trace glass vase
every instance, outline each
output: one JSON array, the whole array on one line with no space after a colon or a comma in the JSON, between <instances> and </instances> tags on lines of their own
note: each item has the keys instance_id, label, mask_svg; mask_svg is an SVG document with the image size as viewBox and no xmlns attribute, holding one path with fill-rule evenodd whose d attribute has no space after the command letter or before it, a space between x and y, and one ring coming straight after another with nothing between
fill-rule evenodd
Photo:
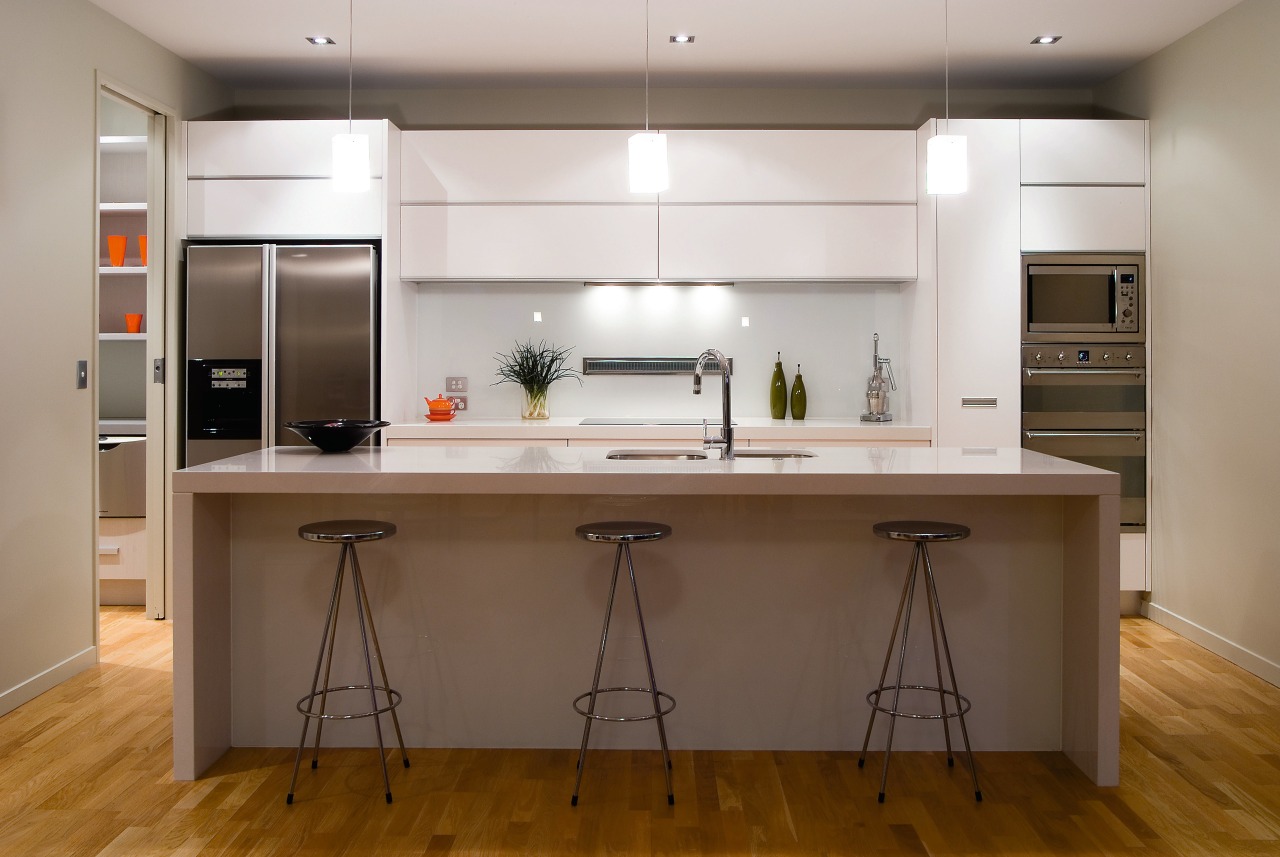
<instances>
[{"instance_id":1,"label":"glass vase","mask_svg":"<svg viewBox=\"0 0 1280 857\"><path fill-rule=\"evenodd\" d=\"M522 388L523 392L523 398L521 418L528 420L549 419L549 414L547 404L548 387L544 386L527 386Z\"/></svg>"}]
</instances>

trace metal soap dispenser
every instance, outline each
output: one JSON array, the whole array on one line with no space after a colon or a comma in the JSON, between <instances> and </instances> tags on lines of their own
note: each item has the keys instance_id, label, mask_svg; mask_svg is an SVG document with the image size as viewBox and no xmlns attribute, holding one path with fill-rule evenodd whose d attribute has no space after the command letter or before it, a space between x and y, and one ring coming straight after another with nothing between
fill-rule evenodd
<instances>
[{"instance_id":1,"label":"metal soap dispenser","mask_svg":"<svg viewBox=\"0 0 1280 857\"><path fill-rule=\"evenodd\" d=\"M868 411L860 416L861 421L874 422L890 422L894 416L888 410L888 389L896 391L897 387L893 377L890 359L880 357L878 351L879 336L877 332L873 336L873 372L868 380L867 393ZM886 373L888 379L886 384Z\"/></svg>"}]
</instances>

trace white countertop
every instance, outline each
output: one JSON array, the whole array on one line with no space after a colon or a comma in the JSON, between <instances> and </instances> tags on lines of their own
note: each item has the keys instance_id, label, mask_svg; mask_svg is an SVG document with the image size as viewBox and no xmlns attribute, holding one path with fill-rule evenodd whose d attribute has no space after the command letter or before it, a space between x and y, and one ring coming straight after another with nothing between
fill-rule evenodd
<instances>
[{"instance_id":1,"label":"white countertop","mask_svg":"<svg viewBox=\"0 0 1280 857\"><path fill-rule=\"evenodd\" d=\"M401 423L391 425L381 431L384 438L393 438L544 439L631 439L640 438L701 440L702 425L645 424L641 425L581 425L582 417L553 417L546 420L496 419L474 419L460 413L452 421ZM910 441L931 441L931 427L894 422L880 423L863 422L856 418L846 419L775 420L757 417L734 417L735 429L740 440L786 440L800 436L807 440Z\"/></svg>"},{"instance_id":2,"label":"white countertop","mask_svg":"<svg viewBox=\"0 0 1280 857\"><path fill-rule=\"evenodd\" d=\"M609 447L475 446L459 445L359 448L347 453L325 454L308 447L275 447L181 470L173 474L174 493L545 494L622 494L627 495L734 494L1001 495L1098 495L1119 493L1119 476L1111 472L1017 448L853 447L820 447L812 458L679 461L618 461L606 459Z\"/></svg>"}]
</instances>

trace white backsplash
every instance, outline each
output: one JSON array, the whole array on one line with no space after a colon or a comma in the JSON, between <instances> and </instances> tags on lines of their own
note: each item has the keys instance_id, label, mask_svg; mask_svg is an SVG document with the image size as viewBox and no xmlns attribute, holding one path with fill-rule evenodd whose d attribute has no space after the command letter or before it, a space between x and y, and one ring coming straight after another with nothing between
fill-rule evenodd
<instances>
[{"instance_id":1,"label":"white backsplash","mask_svg":"<svg viewBox=\"0 0 1280 857\"><path fill-rule=\"evenodd\" d=\"M871 367L872 333L880 333L881 355L891 358L899 387L908 390L912 376L905 333L911 328L904 284L753 283L730 286L584 286L580 283L431 283L418 286L418 381L422 397L443 393L445 376L467 376L470 418L513 418L519 416L520 389L512 384L491 385L496 378L494 355L528 339L574 347L569 365L580 370L583 357L697 356L704 348L717 348L734 360L733 403L735 416L768 417L769 382L779 349L789 385L800 362L808 394L808 417L851 418L865 410L864 390ZM552 416L623 416L716 417L721 411L718 385L710 385L701 397L693 396L691 376L594 376L554 383L549 399ZM899 420L907 422L906 397L899 393L890 404Z\"/></svg>"}]
</instances>

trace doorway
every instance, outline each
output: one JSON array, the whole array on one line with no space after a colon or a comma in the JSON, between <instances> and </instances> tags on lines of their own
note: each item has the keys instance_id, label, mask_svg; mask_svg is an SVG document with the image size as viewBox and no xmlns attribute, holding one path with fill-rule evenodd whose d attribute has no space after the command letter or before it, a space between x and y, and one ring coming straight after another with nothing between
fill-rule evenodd
<instances>
[{"instance_id":1,"label":"doorway","mask_svg":"<svg viewBox=\"0 0 1280 857\"><path fill-rule=\"evenodd\" d=\"M143 605L149 618L162 619L167 615L166 509L165 492L168 436L165 397L167 196L169 117L106 84L98 92L97 183L98 250L96 288L98 345L95 377L98 407L97 504L98 525L97 580L100 605Z\"/></svg>"}]
</instances>

